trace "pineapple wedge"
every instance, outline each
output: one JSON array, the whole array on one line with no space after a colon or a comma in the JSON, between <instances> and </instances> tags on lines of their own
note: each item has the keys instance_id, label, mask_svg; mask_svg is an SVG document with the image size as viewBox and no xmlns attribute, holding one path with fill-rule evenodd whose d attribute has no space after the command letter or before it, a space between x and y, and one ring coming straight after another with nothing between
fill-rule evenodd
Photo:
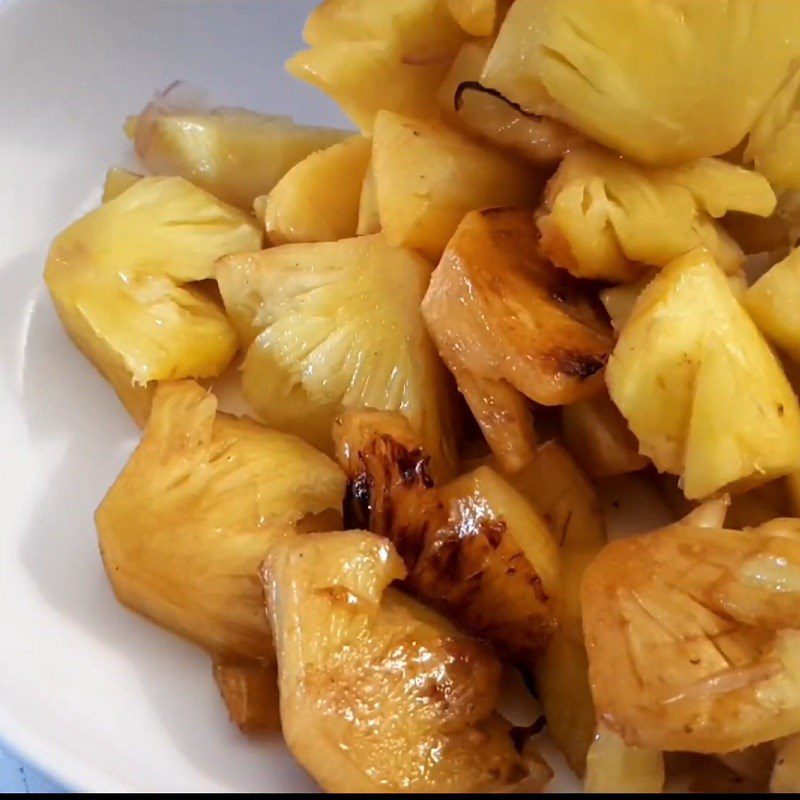
<instances>
[{"instance_id":1,"label":"pineapple wedge","mask_svg":"<svg viewBox=\"0 0 800 800\"><path fill-rule=\"evenodd\" d=\"M509 473L521 468L531 456L534 439L523 396L549 406L578 401L602 389L602 371L613 344L613 334L593 295L592 289L541 258L537 233L531 212L511 209L494 209L466 215L433 276L423 304L423 316L442 356L461 389L486 438L503 467Z\"/></svg>"},{"instance_id":2,"label":"pineapple wedge","mask_svg":"<svg viewBox=\"0 0 800 800\"><path fill-rule=\"evenodd\" d=\"M673 165L728 152L741 142L785 78L794 59L800 54L800 6L793 0L650 0L644 3L627 0L516 0L508 13L481 80L530 111L559 119L599 142L641 163L660 166Z\"/></svg>"},{"instance_id":3,"label":"pineapple wedge","mask_svg":"<svg viewBox=\"0 0 800 800\"><path fill-rule=\"evenodd\" d=\"M142 441L98 508L95 518L105 567L119 602L169 629L197 642L217 656L269 660L273 654L257 572L270 543L291 538L296 528L311 530L337 523L345 487L344 475L333 462L297 438L265 429L250 419L218 414L216 399L193 381L160 384Z\"/></svg>"},{"instance_id":4,"label":"pineapple wedge","mask_svg":"<svg viewBox=\"0 0 800 800\"><path fill-rule=\"evenodd\" d=\"M758 528L738 531L679 523L663 530L609 544L587 569L582 586L582 604L593 694L599 718L629 745L657 750L728 753L800 731L800 520L777 519Z\"/></svg>"},{"instance_id":5,"label":"pineapple wedge","mask_svg":"<svg viewBox=\"0 0 800 800\"><path fill-rule=\"evenodd\" d=\"M487 37L493 35L497 14L497 0L447 0L447 6L453 17L466 32L472 36L479 37Z\"/></svg>"},{"instance_id":6,"label":"pineapple wedge","mask_svg":"<svg viewBox=\"0 0 800 800\"><path fill-rule=\"evenodd\" d=\"M289 749L324 790L334 793L540 791L552 775L546 764L532 753L519 754L513 742L510 725L494 711L501 674L500 665L488 649L455 629L446 620L388 586L404 574L403 562L386 540L357 530L343 533L311 534L272 548L265 561L263 575L268 611L277 646L283 731Z\"/></svg>"},{"instance_id":7,"label":"pineapple wedge","mask_svg":"<svg viewBox=\"0 0 800 800\"><path fill-rule=\"evenodd\" d=\"M143 178L115 198L66 229L54 240L45 269L45 279L62 322L76 344L110 382L129 411L141 425L148 416L155 381L193 377L209 377L219 374L234 356L238 345L235 331L217 304L192 283L213 277L215 259L227 253L259 246L261 235L251 218L180 178Z\"/></svg>"},{"instance_id":8,"label":"pineapple wedge","mask_svg":"<svg viewBox=\"0 0 800 800\"><path fill-rule=\"evenodd\" d=\"M326 452L333 453L331 427L338 408L348 406L402 411L422 437L438 471L449 472L455 460L450 417L451 391L447 376L428 337L419 309L430 275L430 265L411 251L390 247L380 234L328 243L288 245L249 255L229 257L218 262L217 274L226 309L250 345L243 367L243 387L246 398L268 425L300 435Z\"/></svg>"},{"instance_id":9,"label":"pineapple wedge","mask_svg":"<svg viewBox=\"0 0 800 800\"><path fill-rule=\"evenodd\" d=\"M470 41L463 46L455 58L448 74L439 88L438 97L444 120L465 132L535 165L547 165L557 163L574 147L581 146L582 137L558 121L536 115L530 115L502 95L481 85L480 78L491 48L490 42Z\"/></svg>"},{"instance_id":10,"label":"pineapple wedge","mask_svg":"<svg viewBox=\"0 0 800 800\"><path fill-rule=\"evenodd\" d=\"M556 544L549 530L530 505L509 483L489 467L482 467L438 488L427 471L428 459L403 417L372 412L347 412L337 422L334 430L339 461L350 482L346 502L347 524L351 527L361 526L390 539L409 570L404 584L412 594L456 620L468 632L492 643L504 658L529 665L543 652L555 629L560 589L560 566Z\"/></svg>"},{"instance_id":11,"label":"pineapple wedge","mask_svg":"<svg viewBox=\"0 0 800 800\"><path fill-rule=\"evenodd\" d=\"M213 667L213 675L232 723L236 725L242 733L251 734L280 729L279 704L276 667L274 663L230 663L218 660Z\"/></svg>"},{"instance_id":12,"label":"pineapple wedge","mask_svg":"<svg viewBox=\"0 0 800 800\"><path fill-rule=\"evenodd\" d=\"M126 169L118 167L111 167L108 171L106 175L102 197L102 202L105 203L116 198L132 186L142 178L142 175Z\"/></svg>"},{"instance_id":13,"label":"pineapple wedge","mask_svg":"<svg viewBox=\"0 0 800 800\"><path fill-rule=\"evenodd\" d=\"M361 136L354 136L329 148L312 154L291 169L267 196L256 201L256 209L260 209L269 242L273 245L292 243L334 241L355 236L357 232L361 191L371 153L371 140Z\"/></svg>"},{"instance_id":14,"label":"pineapple wedge","mask_svg":"<svg viewBox=\"0 0 800 800\"><path fill-rule=\"evenodd\" d=\"M606 393L584 401L566 406L562 410L562 431L564 442L572 454L592 478L611 477L641 470L649 464L649 460L638 452L638 442L631 432L625 420Z\"/></svg>"},{"instance_id":15,"label":"pineapple wedge","mask_svg":"<svg viewBox=\"0 0 800 800\"><path fill-rule=\"evenodd\" d=\"M341 141L349 135L346 131L296 124L288 117L270 116L236 108L211 108L183 84L176 83L160 94L136 117L129 119L125 130L134 142L138 157L151 173L162 175L179 175L227 202L249 212L256 198L270 191L289 169L312 153Z\"/></svg>"},{"instance_id":16,"label":"pineapple wedge","mask_svg":"<svg viewBox=\"0 0 800 800\"><path fill-rule=\"evenodd\" d=\"M797 142L800 135L800 67L795 67L779 91L771 101L750 133L744 155L745 162L754 164L756 169L768 178L772 185L781 190L800 190L800 147Z\"/></svg>"},{"instance_id":17,"label":"pineapple wedge","mask_svg":"<svg viewBox=\"0 0 800 800\"><path fill-rule=\"evenodd\" d=\"M800 467L800 407L777 359L735 297L721 272L706 251L699 249L673 262L647 286L640 296L611 356L606 372L609 393L639 441L640 451L651 459L660 471L683 475L683 490L689 499L700 499L728 486L736 488L787 474Z\"/></svg>"},{"instance_id":18,"label":"pineapple wedge","mask_svg":"<svg viewBox=\"0 0 800 800\"><path fill-rule=\"evenodd\" d=\"M417 248L434 260L438 259L463 218L469 211L495 206L525 205L534 203L541 188L541 181L533 170L518 162L484 147L438 123L425 123L382 110L376 118L373 143L373 162L381 227L390 244Z\"/></svg>"},{"instance_id":19,"label":"pineapple wedge","mask_svg":"<svg viewBox=\"0 0 800 800\"><path fill-rule=\"evenodd\" d=\"M784 351L796 362L800 362L800 290L800 249L795 249L787 258L774 266L746 291L744 302L746 308L763 333L776 345Z\"/></svg>"},{"instance_id":20,"label":"pineapple wedge","mask_svg":"<svg viewBox=\"0 0 800 800\"><path fill-rule=\"evenodd\" d=\"M767 217L775 210L776 198L768 182L761 175L717 159L704 159L672 169L645 169L603 150L587 147L572 152L566 157L547 187L544 203L537 217L544 253L557 265L579 277L616 282L625 282L636 278L650 266L661 267L695 247L707 246L725 272L736 272L744 261L744 254L714 219L734 210Z\"/></svg>"}]
</instances>

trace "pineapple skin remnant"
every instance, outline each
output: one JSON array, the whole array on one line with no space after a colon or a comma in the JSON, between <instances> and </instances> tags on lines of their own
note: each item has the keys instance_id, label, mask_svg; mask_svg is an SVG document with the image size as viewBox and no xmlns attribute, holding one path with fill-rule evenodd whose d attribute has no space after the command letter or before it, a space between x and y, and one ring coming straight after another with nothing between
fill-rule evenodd
<instances>
[{"instance_id":1,"label":"pineapple skin remnant","mask_svg":"<svg viewBox=\"0 0 800 800\"><path fill-rule=\"evenodd\" d=\"M54 240L45 269L45 280L58 313L70 337L112 385L137 423L143 424L149 412L155 383L160 380L213 377L221 372L234 356L238 346L235 330L218 305L193 284L213 277L215 260L224 254L259 245L262 237L254 220L182 179L149 177L135 181L129 188L65 230Z\"/></svg>"}]
</instances>

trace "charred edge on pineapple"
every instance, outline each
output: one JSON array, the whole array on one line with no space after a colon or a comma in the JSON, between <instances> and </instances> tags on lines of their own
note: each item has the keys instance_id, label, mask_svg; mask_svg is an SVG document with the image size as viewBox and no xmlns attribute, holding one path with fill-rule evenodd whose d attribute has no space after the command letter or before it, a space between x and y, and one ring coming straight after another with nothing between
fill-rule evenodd
<instances>
[{"instance_id":1,"label":"charred edge on pineapple","mask_svg":"<svg viewBox=\"0 0 800 800\"><path fill-rule=\"evenodd\" d=\"M528 110L510 99L497 90L486 86L478 81L463 81L457 88L454 95L454 108L457 113L460 110L463 103L463 97L466 92L473 91L486 94L499 100L513 109L523 116L527 118L539 121L543 120L543 116Z\"/></svg>"},{"instance_id":2,"label":"charred edge on pineapple","mask_svg":"<svg viewBox=\"0 0 800 800\"><path fill-rule=\"evenodd\" d=\"M568 376L578 378L582 380L587 380L602 370L606 365L609 356L601 357L579 353L574 353L567 351L563 351L555 354L555 359L559 367L559 371Z\"/></svg>"}]
</instances>

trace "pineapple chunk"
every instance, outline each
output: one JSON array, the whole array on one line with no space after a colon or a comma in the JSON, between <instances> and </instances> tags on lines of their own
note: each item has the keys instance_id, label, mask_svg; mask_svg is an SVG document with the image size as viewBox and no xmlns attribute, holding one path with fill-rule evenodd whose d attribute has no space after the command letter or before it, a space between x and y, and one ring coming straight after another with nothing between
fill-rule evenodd
<instances>
[{"instance_id":1,"label":"pineapple chunk","mask_svg":"<svg viewBox=\"0 0 800 800\"><path fill-rule=\"evenodd\" d=\"M647 458L639 454L637 441L629 429L625 420L606 394L564 407L562 411L562 430L565 443L573 455L591 477L598 478L615 476L638 471L650 464Z\"/></svg>"},{"instance_id":2,"label":"pineapple chunk","mask_svg":"<svg viewBox=\"0 0 800 800\"><path fill-rule=\"evenodd\" d=\"M748 311L761 330L772 342L783 350L796 362L800 362L800 249L795 249L788 257L773 267L752 286L746 292L744 302Z\"/></svg>"},{"instance_id":3,"label":"pineapple chunk","mask_svg":"<svg viewBox=\"0 0 800 800\"><path fill-rule=\"evenodd\" d=\"M298 53L286 62L286 69L291 75L317 88L332 98L364 134L372 133L377 113L382 109L419 118L438 118L437 90L449 70L451 59L447 57L421 61L401 56L393 46L381 41L366 40L337 42Z\"/></svg>"},{"instance_id":4,"label":"pineapple chunk","mask_svg":"<svg viewBox=\"0 0 800 800\"><path fill-rule=\"evenodd\" d=\"M618 735L601 723L588 753L584 789L585 793L611 793L654 794L663 792L665 780L665 769L663 752L627 746Z\"/></svg>"},{"instance_id":5,"label":"pineapple chunk","mask_svg":"<svg viewBox=\"0 0 800 800\"><path fill-rule=\"evenodd\" d=\"M680 523L663 530L609 544L587 569L582 586L582 603L593 695L599 718L629 745L658 750L727 753L800 732L800 520L778 519L760 527L742 532Z\"/></svg>"},{"instance_id":6,"label":"pineapple chunk","mask_svg":"<svg viewBox=\"0 0 800 800\"><path fill-rule=\"evenodd\" d=\"M374 171L370 162L367 167L360 194L357 230L358 236L380 233L380 222Z\"/></svg>"},{"instance_id":7,"label":"pineapple chunk","mask_svg":"<svg viewBox=\"0 0 800 800\"><path fill-rule=\"evenodd\" d=\"M595 714L588 680L588 664L581 623L580 586L584 571L608 540L600 501L592 484L563 447L551 440L537 448L531 461L525 469L510 478L510 482L531 504L546 522L554 538L559 542L562 578L562 598L559 627L535 669L537 690L548 722L548 734L564 754L571 768L579 775L584 772L588 750L595 734Z\"/></svg>"},{"instance_id":8,"label":"pineapple chunk","mask_svg":"<svg viewBox=\"0 0 800 800\"><path fill-rule=\"evenodd\" d=\"M249 734L280 729L279 704L277 681L277 671L274 663L229 663L222 661L214 663L213 674L231 721L244 733Z\"/></svg>"},{"instance_id":9,"label":"pineapple chunk","mask_svg":"<svg viewBox=\"0 0 800 800\"><path fill-rule=\"evenodd\" d=\"M707 246L725 272L736 272L744 262L744 253L713 219L733 209L766 217L773 212L776 202L774 192L762 176L720 160L706 159L672 169L647 169L639 167L613 154L594 148L585 148L569 153L547 187L544 204L536 222L541 232L543 251L555 264L580 277L618 282L629 281L644 271L647 265L661 267L697 246Z\"/></svg>"},{"instance_id":10,"label":"pineapple chunk","mask_svg":"<svg viewBox=\"0 0 800 800\"><path fill-rule=\"evenodd\" d=\"M268 116L241 109L209 108L197 97L191 96L185 86L178 83L159 93L140 115L129 121L126 130L134 141L137 154L148 170L154 174L182 176L228 203L249 211L257 197L270 191L289 169L315 151L331 146L347 137L347 131L295 124L288 117Z\"/></svg>"},{"instance_id":11,"label":"pineapple chunk","mask_svg":"<svg viewBox=\"0 0 800 800\"><path fill-rule=\"evenodd\" d=\"M495 209L470 213L464 218L434 274L423 304L423 314L431 334L503 468L510 473L522 467L530 458L535 442L523 396L548 406L573 402L602 389L602 370L613 345L613 333L594 300L591 289L541 258L538 237L531 212L511 209Z\"/></svg>"},{"instance_id":12,"label":"pineapple chunk","mask_svg":"<svg viewBox=\"0 0 800 800\"><path fill-rule=\"evenodd\" d=\"M660 471L682 475L684 492L689 499L705 497L727 486L766 481L797 469L800 465L800 407L777 359L734 296L723 275L706 251L699 249L673 262L649 284L637 301L605 370L610 395L639 441L640 451L651 459Z\"/></svg>"},{"instance_id":13,"label":"pineapple chunk","mask_svg":"<svg viewBox=\"0 0 800 800\"><path fill-rule=\"evenodd\" d=\"M783 81L793 60L800 54L800 6L793 0L652 0L643 3L626 0L517 0L508 13L484 72L483 82L535 113L557 118L601 143L633 159L650 165L675 165L703 157L724 154L740 143Z\"/></svg>"},{"instance_id":14,"label":"pineapple chunk","mask_svg":"<svg viewBox=\"0 0 800 800\"><path fill-rule=\"evenodd\" d=\"M447 6L453 17L466 32L472 36L481 37L487 37L493 35L497 13L497 0L447 0Z\"/></svg>"},{"instance_id":15,"label":"pineapple chunk","mask_svg":"<svg viewBox=\"0 0 800 800\"><path fill-rule=\"evenodd\" d=\"M331 512L340 513L345 486L344 475L332 461L295 437L265 429L252 420L218 413L216 399L193 381L160 384L142 441L98 508L95 518L106 572L121 603L222 656L270 659L273 651L263 609L257 570L271 542L291 538L296 527L310 531L330 522Z\"/></svg>"},{"instance_id":16,"label":"pineapple chunk","mask_svg":"<svg viewBox=\"0 0 800 800\"><path fill-rule=\"evenodd\" d=\"M339 239L355 236L358 224L361 191L371 151L371 141L365 137L356 136L312 154L291 169L265 198L262 207L261 199L256 201L263 209L261 214L269 242L274 245L290 243L335 241Z\"/></svg>"},{"instance_id":17,"label":"pineapple chunk","mask_svg":"<svg viewBox=\"0 0 800 800\"><path fill-rule=\"evenodd\" d=\"M797 141L800 136L800 66L795 68L779 91L771 101L750 133L744 155L745 162L754 164L756 169L768 178L772 185L779 189L800 190L800 146Z\"/></svg>"},{"instance_id":18,"label":"pineapple chunk","mask_svg":"<svg viewBox=\"0 0 800 800\"><path fill-rule=\"evenodd\" d=\"M421 122L382 110L376 118L373 145L373 163L381 227L388 241L395 246L406 246L418 249L436 261L440 256L466 213L486 207L533 204L542 185L535 172L514 160L487 149L440 124Z\"/></svg>"},{"instance_id":19,"label":"pineapple chunk","mask_svg":"<svg viewBox=\"0 0 800 800\"><path fill-rule=\"evenodd\" d=\"M104 203L114 199L132 186L142 178L142 175L119 167L112 167L107 171L102 197L102 202Z\"/></svg>"},{"instance_id":20,"label":"pineapple chunk","mask_svg":"<svg viewBox=\"0 0 800 800\"><path fill-rule=\"evenodd\" d=\"M45 269L45 279L62 322L76 344L110 382L129 411L140 424L148 417L154 381L193 377L209 377L219 374L235 354L237 347L236 333L219 307L192 283L213 277L214 261L227 253L259 246L261 235L250 218L180 178L143 178L117 197L72 225L54 240Z\"/></svg>"},{"instance_id":21,"label":"pineapple chunk","mask_svg":"<svg viewBox=\"0 0 800 800\"><path fill-rule=\"evenodd\" d=\"M573 148L581 145L582 137L561 123L548 118L529 114L500 94L481 85L479 80L491 47L489 43L470 41L463 46L454 60L451 68L439 89L438 97L444 119L449 123L513 155L536 164L548 165L558 162Z\"/></svg>"},{"instance_id":22,"label":"pineapple chunk","mask_svg":"<svg viewBox=\"0 0 800 800\"><path fill-rule=\"evenodd\" d=\"M340 405L401 411L420 434L438 469L447 471L454 460L450 413L450 387L418 311L430 276L430 265L411 251L390 247L380 234L330 243L287 245L251 255L230 257L218 263L217 274L226 308L248 342L256 335L243 365L243 389L247 400L270 426L297 434L332 454L331 425Z\"/></svg>"},{"instance_id":23,"label":"pineapple chunk","mask_svg":"<svg viewBox=\"0 0 800 800\"><path fill-rule=\"evenodd\" d=\"M531 665L555 631L560 572L557 549L550 531L523 497L492 469L484 466L437 489L427 470L427 457L402 417L370 412L350 412L337 421L335 432L339 460L349 480L346 508L349 527L362 526L390 539L405 562L408 573L405 584L410 592L460 623L469 632L492 643L503 657Z\"/></svg>"},{"instance_id":24,"label":"pineapple chunk","mask_svg":"<svg viewBox=\"0 0 800 800\"><path fill-rule=\"evenodd\" d=\"M510 726L493 710L499 694L500 664L483 645L459 632L441 617L387 586L404 575L403 562L387 541L364 532L312 534L270 549L263 572L268 611L277 646L283 731L288 748L324 789L332 793L540 791L553 773L534 753L521 755L513 744Z\"/></svg>"}]
</instances>

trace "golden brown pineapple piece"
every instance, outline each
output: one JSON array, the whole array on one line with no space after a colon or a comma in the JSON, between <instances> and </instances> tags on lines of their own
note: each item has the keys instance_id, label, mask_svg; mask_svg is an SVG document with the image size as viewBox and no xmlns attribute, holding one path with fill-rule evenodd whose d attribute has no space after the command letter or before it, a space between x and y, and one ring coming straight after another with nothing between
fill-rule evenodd
<instances>
[{"instance_id":1,"label":"golden brown pineapple piece","mask_svg":"<svg viewBox=\"0 0 800 800\"><path fill-rule=\"evenodd\" d=\"M649 460L638 452L638 442L628 427L627 423L606 393L562 408L562 431L565 443L574 457L592 478L611 477L641 470L649 464Z\"/></svg>"},{"instance_id":2,"label":"golden brown pineapple piece","mask_svg":"<svg viewBox=\"0 0 800 800\"><path fill-rule=\"evenodd\" d=\"M297 526L310 530L334 522L341 509L345 480L337 465L297 438L265 429L252 420L217 413L217 400L192 380L159 385L142 441L95 513L104 565L119 602L220 655L258 659L271 657L272 647L264 613L257 569L271 542L292 537Z\"/></svg>"},{"instance_id":3,"label":"golden brown pineapple piece","mask_svg":"<svg viewBox=\"0 0 800 800\"><path fill-rule=\"evenodd\" d=\"M549 165L560 161L570 150L584 142L582 137L558 121L537 115L529 114L501 94L482 85L480 77L491 48L490 42L470 41L461 48L437 93L443 116L447 122L502 149L510 154L535 164Z\"/></svg>"},{"instance_id":4,"label":"golden brown pineapple piece","mask_svg":"<svg viewBox=\"0 0 800 800\"><path fill-rule=\"evenodd\" d=\"M795 249L782 261L774 266L746 291L744 302L746 308L760 329L771 341L785 352L796 362L800 361L800 249Z\"/></svg>"},{"instance_id":5,"label":"golden brown pineapple piece","mask_svg":"<svg viewBox=\"0 0 800 800\"><path fill-rule=\"evenodd\" d=\"M242 371L245 396L268 425L297 434L332 454L331 424L341 405L401 411L421 435L438 468L447 471L454 461L450 414L450 384L424 327L419 307L430 277L430 265L412 251L390 247L380 234L330 243L286 245L258 253L222 259L216 271L227 310L250 346Z\"/></svg>"},{"instance_id":6,"label":"golden brown pineapple piece","mask_svg":"<svg viewBox=\"0 0 800 800\"><path fill-rule=\"evenodd\" d=\"M373 163L381 228L390 244L418 249L435 261L439 258L467 212L492 206L518 206L535 203L541 187L541 180L531 168L469 139L439 123L420 121L383 111L376 118L373 142Z\"/></svg>"},{"instance_id":7,"label":"golden brown pineapple piece","mask_svg":"<svg viewBox=\"0 0 800 800\"><path fill-rule=\"evenodd\" d=\"M251 734L280 729L279 702L277 679L277 669L275 663L231 663L223 661L214 661L213 674L231 721L245 734Z\"/></svg>"},{"instance_id":8,"label":"golden brown pineapple piece","mask_svg":"<svg viewBox=\"0 0 800 800\"><path fill-rule=\"evenodd\" d=\"M330 146L348 136L347 131L297 124L287 117L264 115L238 108L210 108L198 91L177 82L154 98L137 117L130 118L125 130L135 145L137 154L150 173L162 175L178 175L205 189L217 197L249 212L256 198L270 191L289 169L313 152Z\"/></svg>"},{"instance_id":9,"label":"golden brown pineapple piece","mask_svg":"<svg viewBox=\"0 0 800 800\"><path fill-rule=\"evenodd\" d=\"M452 372L495 455L508 473L519 469L530 459L535 439L523 396L547 406L574 402L602 389L602 370L613 345L613 333L590 287L550 264L540 255L538 235L530 212L511 209L492 209L465 216L434 274L423 304L423 315L443 359Z\"/></svg>"},{"instance_id":10,"label":"golden brown pineapple piece","mask_svg":"<svg viewBox=\"0 0 800 800\"><path fill-rule=\"evenodd\" d=\"M291 169L265 197L256 199L257 214L263 220L269 241L273 246L289 243L334 241L355 236L358 225L361 192L371 151L371 140L361 136L355 136L321 151L313 153Z\"/></svg>"},{"instance_id":11,"label":"golden brown pineapple piece","mask_svg":"<svg viewBox=\"0 0 800 800\"><path fill-rule=\"evenodd\" d=\"M673 262L650 283L638 299L610 359L606 374L610 395L639 441L640 452L648 456L660 471L682 475L684 493L690 500L705 497L727 486L762 482L797 469L800 464L800 407L775 355L732 293L724 275L705 251L699 250Z\"/></svg>"},{"instance_id":12,"label":"golden brown pineapple piece","mask_svg":"<svg viewBox=\"0 0 800 800\"><path fill-rule=\"evenodd\" d=\"M545 202L537 217L544 253L557 265L580 277L617 282L631 281L650 267L661 267L699 245L708 247L721 267L728 273L736 272L745 260L742 251L714 219L734 210L767 217L774 211L776 200L773 190L762 176L718 159L704 159L679 167L663 169L646 169L606 151L586 147L570 152L546 187Z\"/></svg>"},{"instance_id":13,"label":"golden brown pineapple piece","mask_svg":"<svg viewBox=\"0 0 800 800\"><path fill-rule=\"evenodd\" d=\"M111 167L107 172L103 188L102 201L104 203L114 199L132 186L142 178L142 175L120 167Z\"/></svg>"},{"instance_id":14,"label":"golden brown pineapple piece","mask_svg":"<svg viewBox=\"0 0 800 800\"><path fill-rule=\"evenodd\" d=\"M131 414L141 425L148 416L155 381L192 377L201 378L219 375L234 355L238 345L235 332L220 308L192 283L213 277L215 260L224 254L260 246L261 237L254 220L180 178L145 178L66 229L53 242L45 269L45 279L60 317L69 335L112 385Z\"/></svg>"},{"instance_id":15,"label":"golden brown pineapple piece","mask_svg":"<svg viewBox=\"0 0 800 800\"><path fill-rule=\"evenodd\" d=\"M277 645L283 732L289 749L327 792L423 792L538 791L548 782L552 772L534 753L519 754L513 743L509 724L494 712L501 673L500 664L485 646L461 633L440 616L387 586L404 575L403 562L385 539L359 531L306 535L271 549L264 565L263 576L270 620Z\"/></svg>"},{"instance_id":16,"label":"golden brown pineapple piece","mask_svg":"<svg viewBox=\"0 0 800 800\"><path fill-rule=\"evenodd\" d=\"M650 0L644 3L627 0L516 0L508 13L485 70L483 81L530 111L559 119L599 142L641 162L654 165L672 165L726 153L741 142L784 79L793 60L800 54L800 6L793 0Z\"/></svg>"},{"instance_id":17,"label":"golden brown pineapple piece","mask_svg":"<svg viewBox=\"0 0 800 800\"><path fill-rule=\"evenodd\" d=\"M628 744L645 748L725 754L800 731L800 520L777 519L758 528L738 531L682 524L608 545L587 570L581 592L593 695L599 717Z\"/></svg>"},{"instance_id":18,"label":"golden brown pineapple piece","mask_svg":"<svg viewBox=\"0 0 800 800\"><path fill-rule=\"evenodd\" d=\"M445 0L329 0L312 12L305 26L304 37L312 49L299 53L288 61L286 66L290 74L313 85L332 97L363 132L371 132L377 111L384 109L421 118L438 116L436 91L446 74L455 53L467 36L448 12Z\"/></svg>"},{"instance_id":19,"label":"golden brown pineapple piece","mask_svg":"<svg viewBox=\"0 0 800 800\"><path fill-rule=\"evenodd\" d=\"M390 539L404 561L408 572L405 585L411 593L458 621L469 632L492 643L505 658L529 664L543 651L555 628L560 579L557 547L546 525L518 492L492 469L484 466L436 489L427 467L428 459L402 418L354 410L343 415L336 425L337 454L349 481L346 509L349 526L366 528Z\"/></svg>"}]
</instances>

